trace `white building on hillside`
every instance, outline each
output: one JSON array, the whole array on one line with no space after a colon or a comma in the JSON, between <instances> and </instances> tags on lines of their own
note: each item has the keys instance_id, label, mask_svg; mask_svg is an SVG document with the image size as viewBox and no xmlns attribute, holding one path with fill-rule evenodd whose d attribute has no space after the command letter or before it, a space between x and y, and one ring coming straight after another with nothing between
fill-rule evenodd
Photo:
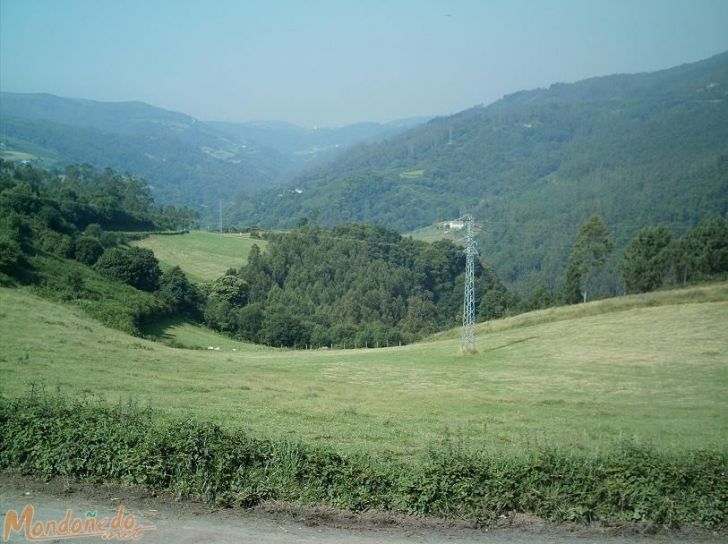
<instances>
[{"instance_id":1,"label":"white building on hillside","mask_svg":"<svg viewBox=\"0 0 728 544\"><path fill-rule=\"evenodd\" d=\"M452 220L448 221L444 221L442 225L444 229L449 230L458 230L463 229L465 225L464 221L458 220Z\"/></svg>"}]
</instances>

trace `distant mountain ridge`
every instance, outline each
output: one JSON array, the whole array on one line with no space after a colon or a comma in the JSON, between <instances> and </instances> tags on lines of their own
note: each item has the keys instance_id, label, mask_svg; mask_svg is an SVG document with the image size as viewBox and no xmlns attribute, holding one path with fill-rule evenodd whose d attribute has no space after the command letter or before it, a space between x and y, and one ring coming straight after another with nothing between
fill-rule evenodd
<instances>
[{"instance_id":1,"label":"distant mountain ridge","mask_svg":"<svg viewBox=\"0 0 728 544\"><path fill-rule=\"evenodd\" d=\"M100 168L109 167L143 177L148 181L158 202L191 205L198 207L217 205L218 199L227 199L231 194L257 190L275 182L279 169L286 161L271 149L246 146L187 115L158 108L139 102L110 103L40 94L1 93L0 98L0 140L6 155L9 151L22 152L37 157L44 166L86 162Z\"/></svg>"},{"instance_id":2,"label":"distant mountain ridge","mask_svg":"<svg viewBox=\"0 0 728 544\"><path fill-rule=\"evenodd\" d=\"M678 234L707 216L728 214L728 52L709 59L654 73L598 77L571 84L555 84L548 88L514 93L490 105L475 107L448 117L437 118L382 143L355 147L331 163L296 178L289 186L239 199L234 220L276 227L288 227L307 217L328 226L349 221L371 221L406 231L471 212L486 228L480 239L482 251L501 277L525 288L541 281L553 287L559 283L578 225L595 212L605 217L618 247L602 281L603 291L619 291L614 265L622 248L641 226L663 222Z\"/></svg>"},{"instance_id":3,"label":"distant mountain ridge","mask_svg":"<svg viewBox=\"0 0 728 544\"><path fill-rule=\"evenodd\" d=\"M164 122L179 128L187 128L197 123L195 119L187 115L156 107L138 101L120 102L104 102L75 98L65 98L46 93L13 93L3 92L0 112L5 115L38 121L43 120L57 123L118 132L139 133L139 127L145 125L152 127Z\"/></svg>"},{"instance_id":4,"label":"distant mountain ridge","mask_svg":"<svg viewBox=\"0 0 728 544\"><path fill-rule=\"evenodd\" d=\"M283 183L313 162L321 163L345 148L361 141L370 141L402 131L406 126L372 124L361 128L354 126L313 131L285 124L242 124L203 122L185 114L159 108L140 102L107 102L61 97L45 93L31 94L2 92L0 96L0 154L7 158L27 159L48 166L87 162L100 168L109 167L143 177L151 184L157 202L190 205L206 210L217 209L218 200L226 202L236 193L249 193ZM295 143L290 143L290 134L295 134ZM248 132L238 129L248 125Z\"/></svg>"}]
</instances>

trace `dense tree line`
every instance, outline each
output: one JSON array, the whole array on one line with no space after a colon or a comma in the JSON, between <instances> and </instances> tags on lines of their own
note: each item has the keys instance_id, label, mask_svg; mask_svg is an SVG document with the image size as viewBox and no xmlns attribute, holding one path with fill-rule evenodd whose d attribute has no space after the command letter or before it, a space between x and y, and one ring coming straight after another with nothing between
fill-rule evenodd
<instances>
[{"instance_id":1,"label":"dense tree line","mask_svg":"<svg viewBox=\"0 0 728 544\"><path fill-rule=\"evenodd\" d=\"M681 237L673 237L670 231L663 225L647 227L639 231L627 247L620 268L626 293L636 293L647 292L665 286L673 286L695 281L717 278L724 278L728 273L728 219L716 217L704 221Z\"/></svg>"},{"instance_id":2,"label":"dense tree line","mask_svg":"<svg viewBox=\"0 0 728 544\"><path fill-rule=\"evenodd\" d=\"M249 340L276 346L333 345L360 346L395 345L456 324L461 319L463 284L464 256L461 248L446 239L432 244L415 241L383 227L363 224L347 224L331 229L305 226L288 233L270 234L267 253L262 253L256 246L251 250L247 265L206 286L207 302L204 311L205 321L214 328L238 335ZM491 269L478 262L476 266L476 291L480 297L478 316L480 320L502 316L513 306L514 300Z\"/></svg>"},{"instance_id":3,"label":"dense tree line","mask_svg":"<svg viewBox=\"0 0 728 544\"><path fill-rule=\"evenodd\" d=\"M143 180L118 174L109 169L98 171L88 166L71 166L60 174L0 160L0 282L6 283L8 278L36 286L42 294L78 303L89 302L93 314L109 325L137 334L143 321L167 314L185 312L195 315L203 299L178 268L162 272L151 250L127 246L125 242L129 235L118 230L129 231L166 229L196 220L196 213L186 208L156 207ZM126 284L136 289L120 288L114 282ZM77 266L67 259L78 261Z\"/></svg>"},{"instance_id":4,"label":"dense tree line","mask_svg":"<svg viewBox=\"0 0 728 544\"><path fill-rule=\"evenodd\" d=\"M650 226L641 229L626 247L618 266L625 294L647 292L664 287L675 287L691 283L728 277L728 219L714 217L705 220L678 238L664 225ZM595 214L582 224L573 243L570 258L559 290L552 290L542 284L533 289L529 297L519 302L516 311L529 311L562 304L573 304L587 301L594 277L605 265L614 249L612 238L602 217Z\"/></svg>"},{"instance_id":5,"label":"dense tree line","mask_svg":"<svg viewBox=\"0 0 728 544\"><path fill-rule=\"evenodd\" d=\"M0 210L5 221L2 226L5 237L14 230L19 230L19 235L35 233L36 238L42 238L43 232L49 230L73 239L85 231L89 232L91 237L101 238L104 232L117 231L177 230L194 226L199 216L197 212L187 207L161 206L155 205L150 189L144 180L130 175L122 175L109 168L98 170L87 164L70 166L62 170L53 172L25 164L20 164L0 159ZM72 244L66 239L61 245L70 249ZM20 228L20 223L25 223L24 228Z\"/></svg>"},{"instance_id":6,"label":"dense tree line","mask_svg":"<svg viewBox=\"0 0 728 544\"><path fill-rule=\"evenodd\" d=\"M94 264L103 249L115 245L120 238L114 231L132 231L169 229L193 225L198 214L189 208L155 207L148 185L141 179L117 173L110 169L99 171L87 165L71 166L59 173L0 160L0 213L3 219L0 229L0 239L4 245L17 245L19 249L32 247L63 257L76 258L85 264Z\"/></svg>"}]
</instances>

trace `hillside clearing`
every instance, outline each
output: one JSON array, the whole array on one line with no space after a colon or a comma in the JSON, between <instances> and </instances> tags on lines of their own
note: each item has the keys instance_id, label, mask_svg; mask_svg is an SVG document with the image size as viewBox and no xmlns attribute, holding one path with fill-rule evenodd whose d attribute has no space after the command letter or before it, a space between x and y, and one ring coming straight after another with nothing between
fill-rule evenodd
<instances>
[{"instance_id":1,"label":"hillside clearing","mask_svg":"<svg viewBox=\"0 0 728 544\"><path fill-rule=\"evenodd\" d=\"M406 236L410 236L414 239L430 243L444 239L448 239L457 242L461 242L464 236L464 231L440 228L436 225L431 225L429 226L420 228L403 235Z\"/></svg>"},{"instance_id":2,"label":"hillside clearing","mask_svg":"<svg viewBox=\"0 0 728 544\"><path fill-rule=\"evenodd\" d=\"M216 233L198 231L194 231L183 235L171 236L151 235L133 244L151 249L163 267L179 266L192 281L200 282L213 280L221 276L230 268L236 268L245 264L251 247L255 243L262 249L267 243L263 240L249 238L234 234L226 234L222 236Z\"/></svg>"}]
</instances>

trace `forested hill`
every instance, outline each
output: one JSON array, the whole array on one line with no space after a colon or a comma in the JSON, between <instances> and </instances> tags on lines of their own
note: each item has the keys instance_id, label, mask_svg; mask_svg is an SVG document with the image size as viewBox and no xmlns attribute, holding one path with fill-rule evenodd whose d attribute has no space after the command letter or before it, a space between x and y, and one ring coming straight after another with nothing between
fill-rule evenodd
<instances>
[{"instance_id":1,"label":"forested hill","mask_svg":"<svg viewBox=\"0 0 728 544\"><path fill-rule=\"evenodd\" d=\"M78 163L88 163L98 168L106 167L144 177L152 187L156 201L165 204L182 204L196 206L203 215L218 214L218 200L226 202L234 195L279 185L312 164L322 164L336 156L347 147L365 141L376 141L421 123L426 119L409 119L386 124L364 123L337 128L307 129L284 123L267 122L249 123L202 122L185 114L159 108L140 102L102 102L42 94L0 93L0 158L29 161L43 167L62 167Z\"/></svg>"},{"instance_id":2,"label":"forested hill","mask_svg":"<svg viewBox=\"0 0 728 544\"><path fill-rule=\"evenodd\" d=\"M0 138L6 158L25 158L46 167L86 162L100 168L106 167L144 177L150 184L157 201L165 203L214 206L215 211L219 200L237 192L248 192L268 186L280 177L280 170L286 167L286 159L273 150L264 147L244 144L187 115L158 108L139 102L112 103L59 97L47 94L29 94L1 93L0 98Z\"/></svg>"},{"instance_id":3,"label":"forested hill","mask_svg":"<svg viewBox=\"0 0 728 544\"><path fill-rule=\"evenodd\" d=\"M728 52L706 60L654 73L600 77L571 84L554 84L550 88L514 93L487 107L476 107L450 117L438 118L384 143L356 148L331 164L299 178L287 188L263 193L252 199L241 198L235 218L242 223L258 223L271 226L289 226L307 217L327 226L348 221L372 221L405 231L457 216L467 209L486 227L479 243L501 278L526 288L540 282L557 287L565 268L572 241L581 223L592 214L603 215L616 245L611 264L618 260L622 249L640 227L662 222L679 235L704 217L728 213ZM612 265L605 268L601 290L617 290L618 280Z\"/></svg>"}]
</instances>

